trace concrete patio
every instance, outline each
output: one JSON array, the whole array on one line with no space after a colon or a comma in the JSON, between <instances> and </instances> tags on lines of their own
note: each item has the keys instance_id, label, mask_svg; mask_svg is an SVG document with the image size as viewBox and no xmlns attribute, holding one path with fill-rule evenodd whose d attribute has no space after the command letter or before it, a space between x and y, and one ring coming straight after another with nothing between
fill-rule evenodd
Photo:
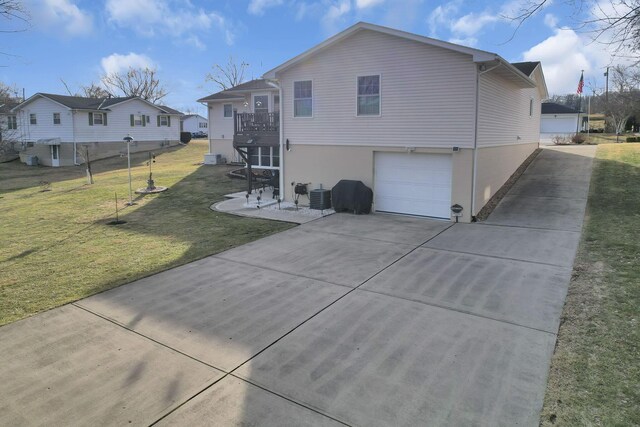
<instances>
[{"instance_id":1,"label":"concrete patio","mask_svg":"<svg viewBox=\"0 0 640 427\"><path fill-rule=\"evenodd\" d=\"M191 425L356 425L360 426L417 425L538 425L548 370L582 224L595 147L553 147L541 153L484 224L464 224L388 215L330 215L287 231L0 328L0 425L80 424Z\"/></svg>"}]
</instances>

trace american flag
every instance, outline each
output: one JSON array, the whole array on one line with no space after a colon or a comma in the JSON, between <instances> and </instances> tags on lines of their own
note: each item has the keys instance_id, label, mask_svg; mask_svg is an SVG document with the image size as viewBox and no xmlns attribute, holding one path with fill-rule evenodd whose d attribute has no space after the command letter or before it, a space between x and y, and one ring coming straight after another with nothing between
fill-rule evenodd
<instances>
[{"instance_id":1,"label":"american flag","mask_svg":"<svg viewBox=\"0 0 640 427\"><path fill-rule=\"evenodd\" d=\"M584 85L584 78L583 73L582 71L581 76L578 85L577 90L577 94L582 94Z\"/></svg>"}]
</instances>

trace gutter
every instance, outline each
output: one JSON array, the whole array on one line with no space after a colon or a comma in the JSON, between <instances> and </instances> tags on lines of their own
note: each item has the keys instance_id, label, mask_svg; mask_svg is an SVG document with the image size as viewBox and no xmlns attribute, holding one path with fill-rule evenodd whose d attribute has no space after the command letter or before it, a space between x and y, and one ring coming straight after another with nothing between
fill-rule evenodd
<instances>
[{"instance_id":1,"label":"gutter","mask_svg":"<svg viewBox=\"0 0 640 427\"><path fill-rule=\"evenodd\" d=\"M77 145L76 140L75 123L75 119L76 111L72 109L72 122L73 142L73 162L75 166L79 166L80 165L77 161Z\"/></svg>"},{"instance_id":2,"label":"gutter","mask_svg":"<svg viewBox=\"0 0 640 427\"><path fill-rule=\"evenodd\" d=\"M280 161L279 170L280 168L279 179L279 184L280 188L279 193L279 200L284 200L284 156L285 152L284 147L284 134L283 121L282 106L284 105L283 101L282 90L281 86L277 82L277 80L272 80L266 79L267 84L277 89L278 89L280 110L279 113L279 139Z\"/></svg>"}]
</instances>

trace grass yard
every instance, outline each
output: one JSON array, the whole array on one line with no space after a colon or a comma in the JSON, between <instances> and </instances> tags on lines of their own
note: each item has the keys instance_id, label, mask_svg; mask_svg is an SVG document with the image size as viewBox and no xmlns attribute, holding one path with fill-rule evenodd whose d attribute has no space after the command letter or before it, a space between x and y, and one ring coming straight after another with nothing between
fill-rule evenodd
<instances>
[{"instance_id":1,"label":"grass yard","mask_svg":"<svg viewBox=\"0 0 640 427\"><path fill-rule=\"evenodd\" d=\"M244 189L244 182L227 178L226 173L231 167L198 165L207 149L207 141L194 141L187 146L172 148L158 153L152 170L156 185L171 187L166 193L139 197L134 207L124 207L128 197L126 158L107 159L93 163L95 184L87 186L83 167L51 168L26 166L17 162L0 164L0 325L22 318L227 249L291 227L286 223L238 217L211 211L209 206L225 194ZM147 153L132 155L133 188L145 187L148 176ZM112 226L106 224L113 218L115 209L114 196L117 191L121 218L127 224ZM50 191L43 191L42 181L50 182Z\"/></svg>"},{"instance_id":2,"label":"grass yard","mask_svg":"<svg viewBox=\"0 0 640 427\"><path fill-rule=\"evenodd\" d=\"M562 319L557 346L553 359L541 421L541 425L584 426L640 426L640 232L640 144L609 144L599 146L589 196L586 222Z\"/></svg>"}]
</instances>

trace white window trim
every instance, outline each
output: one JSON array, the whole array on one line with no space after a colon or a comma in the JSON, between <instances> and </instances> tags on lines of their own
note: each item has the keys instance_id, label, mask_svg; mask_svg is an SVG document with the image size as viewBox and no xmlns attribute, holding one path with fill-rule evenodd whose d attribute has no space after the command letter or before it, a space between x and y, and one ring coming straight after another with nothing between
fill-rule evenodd
<instances>
[{"instance_id":1,"label":"white window trim","mask_svg":"<svg viewBox=\"0 0 640 427\"><path fill-rule=\"evenodd\" d=\"M17 123L18 123L17 119L17 115L8 115L7 118L7 130L17 130Z\"/></svg>"},{"instance_id":2,"label":"white window trim","mask_svg":"<svg viewBox=\"0 0 640 427\"><path fill-rule=\"evenodd\" d=\"M168 127L169 125L169 116L167 115L159 115L160 119L160 127ZM164 125L163 123L163 118L165 121Z\"/></svg>"},{"instance_id":3,"label":"white window trim","mask_svg":"<svg viewBox=\"0 0 640 427\"><path fill-rule=\"evenodd\" d=\"M359 118L376 117L382 117L382 73L371 72L373 73L359 73L355 78L355 92L356 96L355 97L356 101L355 106L355 116ZM358 89L358 80L360 77L375 76L377 75L379 78L379 95L378 93L379 101L379 114L358 114L358 100L359 96Z\"/></svg>"},{"instance_id":4,"label":"white window trim","mask_svg":"<svg viewBox=\"0 0 640 427\"><path fill-rule=\"evenodd\" d=\"M29 113L29 125L37 125L37 114L35 113ZM32 123L32 115L33 117L33 121L36 123Z\"/></svg>"},{"instance_id":5,"label":"white window trim","mask_svg":"<svg viewBox=\"0 0 640 427\"><path fill-rule=\"evenodd\" d=\"M302 80L297 80L293 81L292 86L292 117L294 119L313 119L315 110L315 88L314 79L306 79ZM311 81L312 87L311 99L311 103L312 107L310 116L295 116L295 103L296 99L295 96L295 82L305 82L307 81ZM307 99L305 98L299 98L302 99Z\"/></svg>"},{"instance_id":6,"label":"white window trim","mask_svg":"<svg viewBox=\"0 0 640 427\"><path fill-rule=\"evenodd\" d=\"M222 106L223 119L228 119L226 120L233 119L233 114L234 108L232 103L224 103ZM231 115L229 116L225 116L225 105L230 105L231 107Z\"/></svg>"},{"instance_id":7,"label":"white window trim","mask_svg":"<svg viewBox=\"0 0 640 427\"><path fill-rule=\"evenodd\" d=\"M532 96L529 101L529 118L531 118L533 117L534 103L534 99Z\"/></svg>"},{"instance_id":8,"label":"white window trim","mask_svg":"<svg viewBox=\"0 0 640 427\"><path fill-rule=\"evenodd\" d=\"M105 113L95 112L93 114L93 123L94 127L96 125L100 126L104 125L104 114ZM96 122L96 118L99 114L101 118L101 122L99 123Z\"/></svg>"},{"instance_id":9,"label":"white window trim","mask_svg":"<svg viewBox=\"0 0 640 427\"><path fill-rule=\"evenodd\" d=\"M53 125L61 125L61 113L53 113L52 118L53 116ZM56 123L56 115L58 115L58 123Z\"/></svg>"},{"instance_id":10,"label":"white window trim","mask_svg":"<svg viewBox=\"0 0 640 427\"><path fill-rule=\"evenodd\" d=\"M270 160L270 164L273 165L273 157L274 150L278 150L279 153L279 147L275 146L271 146L273 147L252 147L255 149L259 150L258 159L258 165L251 165L252 169L253 168L268 170L278 170L281 168L278 166L262 166L261 163L262 157L261 150L264 148L270 148L270 152L269 156Z\"/></svg>"},{"instance_id":11,"label":"white window trim","mask_svg":"<svg viewBox=\"0 0 640 427\"><path fill-rule=\"evenodd\" d=\"M146 118L144 114L138 113L140 114L134 114L134 121L133 119L134 126L132 127L142 127L143 125L142 120L146 121ZM137 122L137 118L141 118L140 119L139 125Z\"/></svg>"}]
</instances>

